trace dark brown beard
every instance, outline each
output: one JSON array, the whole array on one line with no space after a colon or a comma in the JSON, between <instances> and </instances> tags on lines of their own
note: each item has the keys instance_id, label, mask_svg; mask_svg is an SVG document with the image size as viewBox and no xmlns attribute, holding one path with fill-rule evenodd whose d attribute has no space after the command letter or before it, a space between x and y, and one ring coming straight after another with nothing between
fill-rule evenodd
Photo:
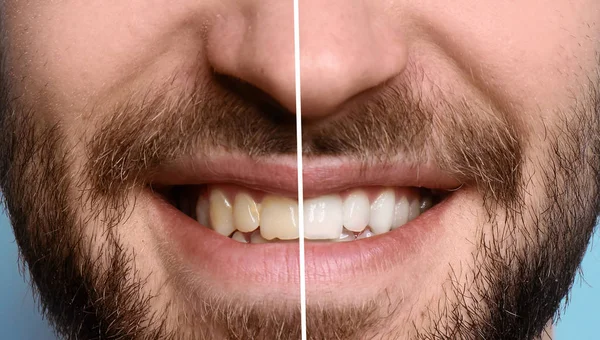
<instances>
[{"instance_id":1,"label":"dark brown beard","mask_svg":"<svg viewBox=\"0 0 600 340\"><path fill-rule=\"evenodd\" d=\"M505 224L514 226L514 233L508 235L495 226L491 239L481 241L469 270L486 274L475 275L472 282L462 286L450 277L454 284L449 295L458 297L458 303L442 314L429 316L433 328L417 332L420 339L538 339L550 321L557 317L561 300L568 294L597 220L600 204L599 192L600 174L600 82L589 84L592 91L570 115L561 114L561 125L547 136L549 146L546 155L550 160L541 171L544 189L538 206L528 206L520 210L507 210ZM526 247L517 246L519 238L525 240ZM529 217L533 221L528 225L524 222ZM479 301L475 305L468 301Z\"/></svg>"},{"instance_id":2,"label":"dark brown beard","mask_svg":"<svg viewBox=\"0 0 600 340\"><path fill-rule=\"evenodd\" d=\"M367 166L372 163L384 164L399 153L407 164L422 164L431 161L466 185L477 185L486 197L505 206L519 201L517 186L521 173L522 154L519 127L510 124L505 113L475 98L452 101L439 91L433 90L424 101L417 79L424 78L417 66L411 65L411 72L407 71L398 85L381 87L368 101L357 103L335 117L324 122L307 122L303 130L303 154L305 158L324 156L344 156L359 159ZM257 95L260 91L218 75L210 80L200 75L189 91L166 89L140 94L115 107L100 109L111 113L102 123L87 144L88 159L85 174L92 188L92 198L98 197L119 206L117 198L132 188L145 185L159 166L186 156L218 148L241 153L257 159L276 155L295 154L296 140L293 115L262 99L267 95Z\"/></svg>"},{"instance_id":3,"label":"dark brown beard","mask_svg":"<svg viewBox=\"0 0 600 340\"><path fill-rule=\"evenodd\" d=\"M108 226L117 226L129 208L124 197L147 185L151 175L160 165L199 150L218 147L242 152L254 158L295 152L295 129L287 114L243 84L220 78L197 83L187 95L169 96L166 91L133 98L115 108L106 121L101 122L86 146L87 158L83 173L73 177L68 140L59 126L41 126L38 115L8 98L9 90L4 86L0 120L0 184L22 256L28 267L45 312L61 336L70 339L142 339L183 338L175 329L166 329L163 314L154 314L150 309L151 296L141 294L142 279L131 281L134 258L111 232L107 234L101 255L91 256L91 241L82 235L87 222L76 214L78 197L72 197L73 188L84 189L86 202L97 208L91 215L102 218ZM451 101L438 92L437 101L419 94L416 68L397 86L382 87L372 99L326 122L306 122L303 151L306 158L322 155L355 157L367 164L387 161L399 152L407 155L409 162L434 161L450 174L481 192L492 222L498 208L507 213L507 224L514 226L514 237L530 239L531 249L512 249L507 238L494 237L492 241L483 241L473 264L486 269L478 272L469 288L455 286L456 303L439 315L431 315L435 328L415 330L421 339L529 339L539 334L557 309L561 298L567 293L598 214L598 140L597 93L592 94L581 110L564 116L572 116L552 138L552 163L544 170L546 181L545 208L522 207L522 196L527 179L522 176L524 133L499 109L482 112L485 103ZM232 339L299 339L299 314L295 311L273 315L262 309L215 309L203 314L211 316L208 320ZM377 305L361 309L311 308L308 314L310 339L361 338L382 321L371 317ZM526 226L519 222L524 213L536 216L536 226ZM112 262L99 271L100 256L108 254ZM467 303L472 296L480 297L479 305ZM393 331L377 336L394 338ZM199 330L198 337L211 337Z\"/></svg>"}]
</instances>

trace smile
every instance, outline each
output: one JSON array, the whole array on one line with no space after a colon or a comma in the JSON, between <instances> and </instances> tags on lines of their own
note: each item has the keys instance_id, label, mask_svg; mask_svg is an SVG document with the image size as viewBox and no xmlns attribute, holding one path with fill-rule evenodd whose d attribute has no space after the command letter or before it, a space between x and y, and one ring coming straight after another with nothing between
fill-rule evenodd
<instances>
[{"instance_id":1,"label":"smile","mask_svg":"<svg viewBox=\"0 0 600 340\"><path fill-rule=\"evenodd\" d=\"M298 213L296 172L295 164L280 160L273 162L258 162L230 156L199 161L194 159L171 164L160 171L150 192L154 222L158 220L157 237L170 246L166 250L171 257L180 259L193 272L204 278L208 275L215 283L234 280L241 282L275 285L280 282L285 289L299 280ZM308 282L338 282L389 266L398 267L404 262L416 259L426 243L433 248L443 234L445 214L461 204L456 200L462 190L450 191L458 184L432 167L424 166L417 170L402 165L367 168L343 160L343 167L330 159L319 163L307 162L304 168L304 226L306 278Z\"/></svg>"},{"instance_id":2,"label":"smile","mask_svg":"<svg viewBox=\"0 0 600 340\"><path fill-rule=\"evenodd\" d=\"M304 239L311 241L346 242L359 240L386 233L396 229L415 219L445 197L445 193L422 188L382 187L364 187L350 189L337 193L322 195L304 200ZM239 242L256 244L270 242L290 241L299 239L298 216L298 201L293 198L271 194L234 185L215 185L185 186L172 187L169 193L170 199L178 209L204 226L222 235Z\"/></svg>"}]
</instances>

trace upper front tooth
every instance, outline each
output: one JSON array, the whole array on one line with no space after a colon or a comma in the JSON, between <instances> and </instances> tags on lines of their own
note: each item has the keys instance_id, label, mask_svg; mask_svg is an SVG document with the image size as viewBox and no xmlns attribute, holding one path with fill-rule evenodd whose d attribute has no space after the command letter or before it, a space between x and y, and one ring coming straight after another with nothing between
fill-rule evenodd
<instances>
[{"instance_id":1,"label":"upper front tooth","mask_svg":"<svg viewBox=\"0 0 600 340\"><path fill-rule=\"evenodd\" d=\"M342 201L340 195L326 195L315 198L304 200L304 221L305 225L304 236L307 239L335 239L339 238L343 228L342 215Z\"/></svg>"},{"instance_id":2,"label":"upper front tooth","mask_svg":"<svg viewBox=\"0 0 600 340\"><path fill-rule=\"evenodd\" d=\"M229 200L221 190L215 189L210 192L210 223L213 230L225 236L231 235L235 230L233 219L232 206Z\"/></svg>"},{"instance_id":3,"label":"upper front tooth","mask_svg":"<svg viewBox=\"0 0 600 340\"><path fill-rule=\"evenodd\" d=\"M234 224L237 229L243 232L251 232L257 229L259 225L259 212L257 204L251 196L245 193L237 194L234 202L233 215L235 223Z\"/></svg>"},{"instance_id":4,"label":"upper front tooth","mask_svg":"<svg viewBox=\"0 0 600 340\"><path fill-rule=\"evenodd\" d=\"M407 223L408 219L410 204L406 196L402 195L395 205L394 210L394 217L392 225L392 229L395 229Z\"/></svg>"},{"instance_id":5,"label":"upper front tooth","mask_svg":"<svg viewBox=\"0 0 600 340\"><path fill-rule=\"evenodd\" d=\"M346 229L356 232L360 232L365 229L369 222L370 218L370 203L367 194L361 190L355 190L348 195L344 201L343 206L343 224Z\"/></svg>"},{"instance_id":6,"label":"upper front tooth","mask_svg":"<svg viewBox=\"0 0 600 340\"><path fill-rule=\"evenodd\" d=\"M381 234L389 231L392 225L394 215L395 193L393 189L384 189L377 197L371 205L370 218L369 225L374 234Z\"/></svg>"},{"instance_id":7,"label":"upper front tooth","mask_svg":"<svg viewBox=\"0 0 600 340\"><path fill-rule=\"evenodd\" d=\"M261 217L260 232L263 238L270 240L277 238L283 240L297 239L299 235L298 228L298 205L296 200L283 197L269 195L264 198L261 204Z\"/></svg>"}]
</instances>

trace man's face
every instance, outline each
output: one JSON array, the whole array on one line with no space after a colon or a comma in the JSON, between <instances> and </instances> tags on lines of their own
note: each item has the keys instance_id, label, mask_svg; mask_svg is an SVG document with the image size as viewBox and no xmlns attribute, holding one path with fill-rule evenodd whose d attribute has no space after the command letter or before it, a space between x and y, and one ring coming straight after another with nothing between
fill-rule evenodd
<instances>
[{"instance_id":1,"label":"man's face","mask_svg":"<svg viewBox=\"0 0 600 340\"><path fill-rule=\"evenodd\" d=\"M598 213L600 62L600 3L596 0L566 1L321 1L300 0L299 5L306 283L308 334L311 339L529 339L540 335L570 286ZM3 36L0 120L0 183L18 242L48 317L65 338L296 339L300 336L300 274L298 236L293 1L73 1L6 0L2 9Z\"/></svg>"}]
</instances>

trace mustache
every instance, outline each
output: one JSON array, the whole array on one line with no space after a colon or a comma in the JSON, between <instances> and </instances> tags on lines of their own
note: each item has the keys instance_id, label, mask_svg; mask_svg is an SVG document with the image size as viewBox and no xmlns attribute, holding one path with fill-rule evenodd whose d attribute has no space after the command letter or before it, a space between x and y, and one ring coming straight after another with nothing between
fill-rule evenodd
<instances>
[{"instance_id":1,"label":"mustache","mask_svg":"<svg viewBox=\"0 0 600 340\"><path fill-rule=\"evenodd\" d=\"M449 97L434 85L423 92L423 73L406 71L397 82L382 85L364 96L348 103L339 113L321 121L303 120L302 152L305 159L325 156L354 158L365 164L387 164L400 154L403 161L413 164L433 163L465 185L473 184L491 201L508 205L519 200L517 187L521 176L522 152L522 136L502 110L478 98L465 96L458 99ZM200 153L208 154L216 149L240 153L256 159L296 153L296 131L294 114L283 109L266 94L248 84L223 76L198 76L190 87L166 88L131 95L127 100L114 106L107 117L101 121L86 144L87 160L84 170L91 186L92 198L115 198L137 187L144 186L160 166L180 158Z\"/></svg>"}]
</instances>

